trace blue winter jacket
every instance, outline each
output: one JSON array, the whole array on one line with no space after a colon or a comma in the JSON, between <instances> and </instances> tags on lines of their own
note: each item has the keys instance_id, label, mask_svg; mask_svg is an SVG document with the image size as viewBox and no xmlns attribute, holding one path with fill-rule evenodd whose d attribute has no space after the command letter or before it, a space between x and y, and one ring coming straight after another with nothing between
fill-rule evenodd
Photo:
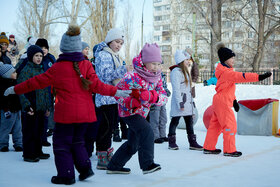
<instances>
[{"instance_id":1,"label":"blue winter jacket","mask_svg":"<svg viewBox=\"0 0 280 187\"><path fill-rule=\"evenodd\" d=\"M101 42L98 46L95 52L94 56L96 57L95 62L95 70L98 77L101 81L107 84L112 85L113 85L113 81L116 79L120 79L124 77L124 75L127 71L125 66L119 66L117 69L113 60L112 54L108 52L103 50L104 47L108 47L108 46L105 42ZM101 107L99 106L105 105L116 104L117 102L115 98L110 96L105 96L98 94L96 94L96 99L95 101L96 107Z\"/></svg>"}]
</instances>

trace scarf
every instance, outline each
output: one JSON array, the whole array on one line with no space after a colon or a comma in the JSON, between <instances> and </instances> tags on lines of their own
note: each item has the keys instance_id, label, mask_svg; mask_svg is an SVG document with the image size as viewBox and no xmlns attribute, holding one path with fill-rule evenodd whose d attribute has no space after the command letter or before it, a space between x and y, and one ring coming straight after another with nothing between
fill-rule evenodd
<instances>
[{"instance_id":1,"label":"scarf","mask_svg":"<svg viewBox=\"0 0 280 187\"><path fill-rule=\"evenodd\" d=\"M60 54L58 60L57 58L57 62L61 61L65 61L78 62L85 60L84 55L80 52L75 52L71 53L64 53Z\"/></svg>"},{"instance_id":2,"label":"scarf","mask_svg":"<svg viewBox=\"0 0 280 187\"><path fill-rule=\"evenodd\" d=\"M113 61L115 65L116 69L124 64L121 64L122 59L121 59L119 55L112 50L112 49L108 47L104 47L103 50L106 51L111 54L111 55L113 59ZM113 80L113 85L116 86L121 79L120 78L118 79Z\"/></svg>"}]
</instances>

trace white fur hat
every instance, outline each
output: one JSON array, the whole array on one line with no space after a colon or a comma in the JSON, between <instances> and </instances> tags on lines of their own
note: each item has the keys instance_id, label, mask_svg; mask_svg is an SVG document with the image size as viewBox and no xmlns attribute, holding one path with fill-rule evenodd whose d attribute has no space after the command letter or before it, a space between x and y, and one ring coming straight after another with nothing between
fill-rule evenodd
<instances>
[{"instance_id":1,"label":"white fur hat","mask_svg":"<svg viewBox=\"0 0 280 187\"><path fill-rule=\"evenodd\" d=\"M189 60L191 57L190 56L186 51L182 50L177 50L175 54L175 60L176 64L178 64L182 62L187 59Z\"/></svg>"},{"instance_id":2,"label":"white fur hat","mask_svg":"<svg viewBox=\"0 0 280 187\"><path fill-rule=\"evenodd\" d=\"M107 44L112 41L118 39L122 39L124 42L124 33L118 28L113 28L109 30L107 34L105 39L105 43Z\"/></svg>"}]
</instances>

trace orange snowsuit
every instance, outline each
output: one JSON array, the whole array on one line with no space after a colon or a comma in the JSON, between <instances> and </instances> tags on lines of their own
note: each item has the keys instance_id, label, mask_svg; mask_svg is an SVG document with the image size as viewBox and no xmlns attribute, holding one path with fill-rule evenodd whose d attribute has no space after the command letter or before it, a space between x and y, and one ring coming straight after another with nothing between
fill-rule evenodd
<instances>
[{"instance_id":1,"label":"orange snowsuit","mask_svg":"<svg viewBox=\"0 0 280 187\"><path fill-rule=\"evenodd\" d=\"M219 63L216 69L216 73L215 74L218 79L217 84L215 89L216 93L213 98L213 105L212 103L214 113L211 118L209 126L204 144L204 149L211 150L215 150L219 135L223 132L223 153L231 153L236 151L235 140L235 135L237 131L237 125L233 110L232 109L233 105L233 101L236 99L235 94L236 87L235 83L250 82L255 82L259 81L259 75L256 73L249 73L235 72L233 68L229 68L224 64Z\"/></svg>"}]
</instances>

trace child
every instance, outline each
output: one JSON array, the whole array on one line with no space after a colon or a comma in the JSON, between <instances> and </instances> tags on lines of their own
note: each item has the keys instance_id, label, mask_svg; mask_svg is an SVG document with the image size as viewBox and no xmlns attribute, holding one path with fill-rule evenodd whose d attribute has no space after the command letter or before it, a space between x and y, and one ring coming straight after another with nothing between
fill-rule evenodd
<instances>
[{"instance_id":1,"label":"child","mask_svg":"<svg viewBox=\"0 0 280 187\"><path fill-rule=\"evenodd\" d=\"M125 73L131 70L130 66L123 65L123 62L118 54L124 42L124 35L122 31L117 28L112 28L107 34L104 42L102 42L98 45L94 55L96 57L95 61L95 65L96 73L99 79L106 84L115 85L123 78ZM101 114L101 120L100 125L98 131L96 145L97 154L98 158L97 169L106 169L109 161L113 154L113 148L111 147L112 141L112 137L113 129L118 123L118 107L117 102L115 98L110 96L104 96L96 93L96 100L95 98L96 107L100 108Z\"/></svg>"},{"instance_id":2,"label":"child","mask_svg":"<svg viewBox=\"0 0 280 187\"><path fill-rule=\"evenodd\" d=\"M22 122L23 144L23 155L24 161L31 162L37 162L41 159L47 159L51 156L42 152L42 137L44 129L44 124L45 116L48 116L50 107L49 94L47 88L46 89L38 90L30 92L20 95L20 100L22 108ZM28 48L27 53L28 61L18 77L17 82L20 83L25 81L37 75L44 73L43 68L41 64L43 56L43 52L39 46L33 45Z\"/></svg>"},{"instance_id":3,"label":"child","mask_svg":"<svg viewBox=\"0 0 280 187\"><path fill-rule=\"evenodd\" d=\"M53 116L54 104L54 97L51 90L51 86L48 87L48 88L50 104L50 114L47 118L47 116L45 116L44 125L44 129L42 137L42 145L45 146L51 146L51 145L47 140L47 134L52 134L54 126ZM43 38L39 38L36 42L35 45L39 46L42 50L44 55L41 63L43 65L43 69L45 73L56 61L55 57L51 54L49 52L49 47L48 42L47 40ZM47 131L48 129L48 133Z\"/></svg>"},{"instance_id":4,"label":"child","mask_svg":"<svg viewBox=\"0 0 280 187\"><path fill-rule=\"evenodd\" d=\"M196 136L193 129L193 116L194 112L193 105L193 99L191 94L192 80L188 69L188 65L190 61L190 55L186 52L182 50L177 50L175 54L175 61L177 65L170 67L171 72L170 76L172 87L173 92L171 102L171 109L170 113L172 118L170 123L168 136L169 146L168 148L172 150L178 150L179 148L176 142L176 127L178 126L180 118L183 117L186 125L186 129L188 136L189 145L189 149L194 150L202 150L202 146L199 145L196 141Z\"/></svg>"},{"instance_id":5,"label":"child","mask_svg":"<svg viewBox=\"0 0 280 187\"><path fill-rule=\"evenodd\" d=\"M56 95L57 101L55 105L54 115L54 119L56 123L53 136L53 150L55 158L55 162L58 174L52 177L51 182L55 184L75 184L75 174L74 165L80 174L78 179L83 180L93 175L91 164L84 146L84 136L87 129L87 124L95 121L96 119L94 107L92 100L92 92L113 96L126 97L132 91L128 90L117 90L116 87L102 83L96 75L90 62L84 59L82 52L82 46L80 33L80 29L78 26L70 25L67 32L62 37L60 45L60 49L63 53L59 57L56 63L46 72L40 75L34 77L22 83L7 89L4 94L6 95L15 93L18 94L22 94L37 89L42 89L52 84L56 91Z\"/></svg>"},{"instance_id":6,"label":"child","mask_svg":"<svg viewBox=\"0 0 280 187\"><path fill-rule=\"evenodd\" d=\"M0 129L0 151L3 152L8 152L9 150L9 134L11 133L12 135L14 146L15 151L20 152L23 150L22 147L22 142L21 121L21 110L20 112L21 107L20 103L19 98L17 95L13 95L6 97L3 94L6 89L11 86L14 86L16 83L16 74L15 70L11 64L3 64L1 61L1 46L0 48L0 77L1 75L0 82L0 108L1 112Z\"/></svg>"},{"instance_id":7,"label":"child","mask_svg":"<svg viewBox=\"0 0 280 187\"><path fill-rule=\"evenodd\" d=\"M237 130L237 126L234 114L232 107L238 112L239 106L236 100L235 93L236 87L235 83L250 82L255 82L263 80L271 76L270 72L260 75L256 73L249 73L235 72L233 68L234 66L234 61L235 53L231 50L225 47L224 43L218 43L217 48L219 58L221 63L218 64L215 74L218 80L215 88L217 93L214 95L212 104L214 113L211 119L204 144L204 154L218 154L222 151L220 149L216 149L216 145L220 134L223 133L223 148L224 156L238 157L242 155L242 153L236 150L235 141L235 135Z\"/></svg>"},{"instance_id":8,"label":"child","mask_svg":"<svg viewBox=\"0 0 280 187\"><path fill-rule=\"evenodd\" d=\"M133 59L133 63L135 71L127 74L125 76L118 84L118 88L125 89L134 89L131 97L125 98L121 97L117 98L119 105L119 114L123 119L125 123L129 126L128 131L128 140L123 144L120 147L116 152L109 163L107 169L107 174L130 174L130 168L124 168L124 166L129 159L138 151L138 156L140 167L143 171L143 174L151 173L161 169L160 165L154 163L154 135L151 126L145 118L148 114L151 104L162 105L167 102L167 97L162 85L161 74L161 70L160 66L162 61L159 47L155 44L145 44L140 54Z\"/></svg>"},{"instance_id":9,"label":"child","mask_svg":"<svg viewBox=\"0 0 280 187\"><path fill-rule=\"evenodd\" d=\"M154 143L162 143L166 141L168 141L168 139L166 136L166 125L167 121L166 104L165 104L161 106L156 105L152 105L150 109L149 118L149 123L151 124L154 134ZM166 79L166 75L163 73L161 73L163 85L163 87L167 95L168 98L171 94L167 87Z\"/></svg>"}]
</instances>

